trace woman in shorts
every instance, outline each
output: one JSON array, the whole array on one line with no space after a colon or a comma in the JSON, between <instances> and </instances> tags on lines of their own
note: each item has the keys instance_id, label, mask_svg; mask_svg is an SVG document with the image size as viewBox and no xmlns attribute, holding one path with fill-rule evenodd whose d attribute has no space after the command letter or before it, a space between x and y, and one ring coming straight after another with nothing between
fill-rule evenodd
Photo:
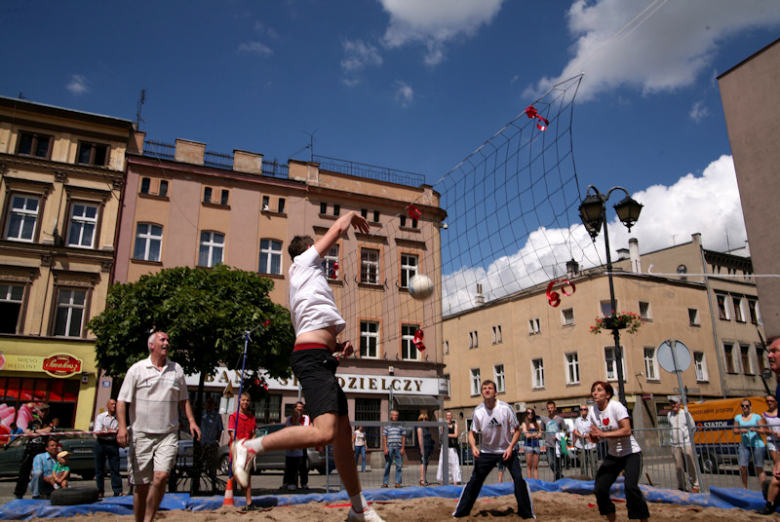
<instances>
[{"instance_id":1,"label":"woman in shorts","mask_svg":"<svg viewBox=\"0 0 780 522\"><path fill-rule=\"evenodd\" d=\"M766 448L761 435L765 431L766 422L762 416L752 413L752 402L748 399L743 399L741 404L742 414L735 416L733 432L741 435L741 442L738 448L738 462L743 486L746 490L748 486L748 468L752 458L759 480L759 485L763 484L766 478L763 468L766 455Z\"/></svg>"},{"instance_id":2,"label":"woman in shorts","mask_svg":"<svg viewBox=\"0 0 780 522\"><path fill-rule=\"evenodd\" d=\"M526 416L522 426L524 441L524 451L528 468L527 477L539 480L538 471L538 463L542 449L541 448L540 440L544 435L534 410L530 407L526 412Z\"/></svg>"},{"instance_id":3,"label":"woman in shorts","mask_svg":"<svg viewBox=\"0 0 780 522\"><path fill-rule=\"evenodd\" d=\"M778 463L778 451L780 448L780 419L778 416L778 405L774 395L767 395L765 399L767 403L768 409L762 415L767 426L764 431L766 438L766 449L774 465Z\"/></svg>"}]
</instances>

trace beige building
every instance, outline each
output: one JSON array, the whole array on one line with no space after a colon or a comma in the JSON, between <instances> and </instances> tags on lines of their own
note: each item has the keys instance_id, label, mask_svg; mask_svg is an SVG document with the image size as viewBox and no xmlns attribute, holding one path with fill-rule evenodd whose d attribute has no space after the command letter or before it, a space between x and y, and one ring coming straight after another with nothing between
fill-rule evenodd
<instances>
[{"instance_id":1,"label":"beige building","mask_svg":"<svg viewBox=\"0 0 780 522\"><path fill-rule=\"evenodd\" d=\"M88 430L92 417L96 385L94 344L84 327L87 320L104 309L114 257L114 245L120 196L124 175L126 149L133 125L130 121L44 105L23 100L0 97L0 199L2 203L0 253L0 395L11 416L3 415L0 434L25 404L34 401L45 401L51 405L51 417L59 417L62 426Z\"/></svg>"},{"instance_id":2,"label":"beige building","mask_svg":"<svg viewBox=\"0 0 780 522\"><path fill-rule=\"evenodd\" d=\"M340 214L352 210L362 213L370 222L371 234L348 232L326 256L326 270L339 307L348 324L342 339L353 341L361 353L342 362L339 370L349 401L350 417L359 421L386 421L390 405L403 408L405 418L416 418L420 410L438 410L443 363L436 347L440 345L441 313L439 300L413 300L407 288L409 279L417 273L428 274L438 286L440 275L439 224L446 214L439 208L438 194L418 178L406 180L402 174L387 181L388 170L374 171L368 166L326 159L318 163L291 160L288 165L269 164L258 154L236 150L231 156L206 152L204 144L179 139L174 146L148 141L138 132L127 160L127 179L117 247L115 281L128 282L164 268L179 266L209 267L219 263L264 274L276 284L271 296L275 302L288 307L287 272L291 262L286 249L294 236L306 234L316 237L325 233ZM269 380L269 398L255 406L258 423L282 421L299 397L297 381ZM207 391L219 398L228 382L238 383L230 368L219 368L207 381ZM426 352L418 351L413 341L416 330L423 329ZM419 219L412 218L407 207L411 202L422 214ZM110 390L110 378L104 377L101 389Z\"/></svg>"},{"instance_id":3,"label":"beige building","mask_svg":"<svg viewBox=\"0 0 780 522\"><path fill-rule=\"evenodd\" d=\"M780 192L780 178L777 174L777 167L780 163L780 119L777 114L780 103L780 39L771 44L719 76L718 80L720 89L750 246L752 259L757 273L763 275L756 282L761 299L766 331L769 336L780 336L780 280L776 277L780 272L780 263L776 254L780 249L780 216L776 209L778 196Z\"/></svg>"},{"instance_id":4,"label":"beige building","mask_svg":"<svg viewBox=\"0 0 780 522\"><path fill-rule=\"evenodd\" d=\"M667 398L679 388L677 376L661 369L655 352L665 339L681 340L691 351L692 364L681 376L692 401L729 395L752 395L765 393L760 374L766 363L753 322L759 322L755 285L750 280L750 260L702 250L697 233L692 242L640 256L638 244L633 243L614 264L614 285L618 311L639 314L645 322L634 335L621 330L624 381L629 408L634 410L635 427L657 427L668 404ZM444 404L463 422L468 420L480 400L480 382L489 379L497 383L500 399L514 405L518 413L530 405L544 415L546 402L553 399L565 416L575 416L578 405L589 398L591 384L597 380L611 381L617 394L617 369L611 332L591 333L597 318L611 312L608 279L603 266L581 272L570 263L568 280L577 288L571 296L562 295L559 307L550 306L546 297L547 283L444 318L443 347L446 376L451 380L450 398ZM718 271L732 271L738 266L739 278L717 278ZM721 316L717 305L722 302L725 309Z\"/></svg>"}]
</instances>

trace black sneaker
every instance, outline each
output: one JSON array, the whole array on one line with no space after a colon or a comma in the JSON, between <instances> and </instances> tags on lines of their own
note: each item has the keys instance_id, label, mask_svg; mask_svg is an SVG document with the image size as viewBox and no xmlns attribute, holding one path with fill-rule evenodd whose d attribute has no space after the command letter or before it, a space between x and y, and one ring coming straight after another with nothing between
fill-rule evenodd
<instances>
[{"instance_id":1,"label":"black sneaker","mask_svg":"<svg viewBox=\"0 0 780 522\"><path fill-rule=\"evenodd\" d=\"M755 511L756 514L766 515L770 515L774 513L775 513L775 509L773 505L769 504L766 504L762 509L758 510Z\"/></svg>"}]
</instances>

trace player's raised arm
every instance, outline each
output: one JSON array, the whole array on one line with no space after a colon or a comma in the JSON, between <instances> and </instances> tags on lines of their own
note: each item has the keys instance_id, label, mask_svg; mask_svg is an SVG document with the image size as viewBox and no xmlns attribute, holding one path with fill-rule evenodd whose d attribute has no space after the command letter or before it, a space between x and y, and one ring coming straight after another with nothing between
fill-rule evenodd
<instances>
[{"instance_id":1,"label":"player's raised arm","mask_svg":"<svg viewBox=\"0 0 780 522\"><path fill-rule=\"evenodd\" d=\"M369 233L370 229L367 220L355 211L351 211L339 217L325 234L314 243L314 247L321 258L327 254L330 249L338 240L341 236L349 230L350 226L363 233Z\"/></svg>"}]
</instances>

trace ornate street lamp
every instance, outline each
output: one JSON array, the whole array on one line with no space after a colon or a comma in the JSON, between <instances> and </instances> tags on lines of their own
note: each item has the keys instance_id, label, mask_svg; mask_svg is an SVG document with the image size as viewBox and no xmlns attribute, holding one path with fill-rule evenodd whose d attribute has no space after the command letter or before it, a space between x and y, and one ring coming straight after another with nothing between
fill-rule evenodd
<instances>
[{"instance_id":1,"label":"ornate street lamp","mask_svg":"<svg viewBox=\"0 0 780 522\"><path fill-rule=\"evenodd\" d=\"M609 284L611 308L614 315L617 311L612 273L612 266L609 241L606 211L606 203L613 191L622 190L627 196L614 206L619 219L630 231L632 226L636 223L641 212L643 205L634 200L623 187L612 187L605 196L592 185L587 188L586 196L579 208L581 220L594 242L603 225L606 253L606 264ZM613 322L611 329L614 340L615 361L618 380L618 396L621 403L627 407L624 387L623 360L618 325Z\"/></svg>"}]
</instances>

